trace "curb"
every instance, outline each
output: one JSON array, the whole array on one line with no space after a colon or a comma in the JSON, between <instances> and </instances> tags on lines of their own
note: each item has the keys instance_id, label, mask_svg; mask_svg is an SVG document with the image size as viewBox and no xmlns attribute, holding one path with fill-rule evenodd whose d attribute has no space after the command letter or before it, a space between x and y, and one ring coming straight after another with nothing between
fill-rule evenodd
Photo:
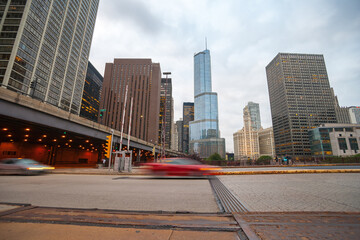
<instances>
[{"instance_id":1,"label":"curb","mask_svg":"<svg viewBox=\"0 0 360 240\"><path fill-rule=\"evenodd\" d=\"M256 171L244 171L224 172L219 172L213 174L215 175L249 175L268 174L294 174L313 173L360 173L360 169L331 169L325 170L321 169L323 170L284 170Z\"/></svg>"},{"instance_id":2,"label":"curb","mask_svg":"<svg viewBox=\"0 0 360 240\"><path fill-rule=\"evenodd\" d=\"M80 172L82 171L78 172L60 171L54 171L50 173L53 174L72 174L77 175L75 174L84 175L107 175L122 176L139 175L143 175L145 174L134 173L130 173L112 172Z\"/></svg>"},{"instance_id":3,"label":"curb","mask_svg":"<svg viewBox=\"0 0 360 240\"><path fill-rule=\"evenodd\" d=\"M284 165L257 165L239 166L219 166L225 169L228 168L263 168L282 167L284 168L289 167L305 167L324 166L360 166L360 164L356 163L346 163L342 164L302 164Z\"/></svg>"}]
</instances>

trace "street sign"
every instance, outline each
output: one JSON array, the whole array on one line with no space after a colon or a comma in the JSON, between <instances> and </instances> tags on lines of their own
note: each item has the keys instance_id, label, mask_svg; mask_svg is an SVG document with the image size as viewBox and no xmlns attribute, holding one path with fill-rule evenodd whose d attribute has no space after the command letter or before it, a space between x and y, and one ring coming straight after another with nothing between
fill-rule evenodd
<instances>
[{"instance_id":1,"label":"street sign","mask_svg":"<svg viewBox=\"0 0 360 240\"><path fill-rule=\"evenodd\" d=\"M100 112L105 112L107 110L105 109L100 109Z\"/></svg>"}]
</instances>

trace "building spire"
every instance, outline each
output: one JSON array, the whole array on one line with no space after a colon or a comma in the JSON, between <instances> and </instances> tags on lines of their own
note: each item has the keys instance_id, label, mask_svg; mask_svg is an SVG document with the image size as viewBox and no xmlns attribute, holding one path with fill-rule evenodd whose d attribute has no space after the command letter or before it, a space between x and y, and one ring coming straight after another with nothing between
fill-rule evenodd
<instances>
[{"instance_id":1,"label":"building spire","mask_svg":"<svg viewBox=\"0 0 360 240\"><path fill-rule=\"evenodd\" d=\"M205 50L207 50L207 37L205 37Z\"/></svg>"}]
</instances>

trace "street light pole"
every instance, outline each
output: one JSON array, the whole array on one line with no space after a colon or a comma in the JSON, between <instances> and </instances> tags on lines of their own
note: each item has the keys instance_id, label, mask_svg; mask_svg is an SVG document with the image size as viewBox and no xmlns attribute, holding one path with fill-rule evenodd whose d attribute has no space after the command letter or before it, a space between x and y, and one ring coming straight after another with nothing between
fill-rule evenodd
<instances>
[{"instance_id":1,"label":"street light pole","mask_svg":"<svg viewBox=\"0 0 360 240\"><path fill-rule=\"evenodd\" d=\"M122 151L122 147L123 135L124 124L125 118L126 109L127 97L128 89L128 85L126 85L125 97L124 102L124 106L122 120L121 134L120 141L120 146L119 151Z\"/></svg>"}]
</instances>

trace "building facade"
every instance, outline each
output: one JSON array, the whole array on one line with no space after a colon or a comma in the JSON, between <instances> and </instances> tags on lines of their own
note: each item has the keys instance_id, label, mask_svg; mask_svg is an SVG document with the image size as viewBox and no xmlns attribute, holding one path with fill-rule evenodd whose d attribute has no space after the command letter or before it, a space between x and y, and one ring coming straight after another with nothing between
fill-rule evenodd
<instances>
[{"instance_id":1,"label":"building facade","mask_svg":"<svg viewBox=\"0 0 360 240\"><path fill-rule=\"evenodd\" d=\"M128 134L130 116L130 102L133 97L133 106L131 118L132 122L131 131L130 135L137 138L156 144L158 144L159 134L160 95L161 81L161 71L159 63L154 63L149 59L114 59L114 63L106 63L105 70L103 88L101 93L100 108L106 110L102 118L99 116L99 122L114 129L121 131L122 126L123 112L124 107L126 104L126 110L124 120L124 133ZM126 88L128 88L128 92L126 97Z\"/></svg>"},{"instance_id":2,"label":"building facade","mask_svg":"<svg viewBox=\"0 0 360 240\"><path fill-rule=\"evenodd\" d=\"M266 70L271 110L276 151L277 156L291 156L296 159L310 157L311 153L308 134L309 129L319 126L324 123L335 123L337 122L334 104L334 98L331 91L327 72L323 55L304 54L280 53L267 65Z\"/></svg>"},{"instance_id":3,"label":"building facade","mask_svg":"<svg viewBox=\"0 0 360 240\"><path fill-rule=\"evenodd\" d=\"M350 118L349 112L349 108L347 107L340 107L338 99L334 92L333 88L331 88L333 96L335 101L334 103L335 111L337 122L338 123L343 123L347 124L351 123Z\"/></svg>"},{"instance_id":4,"label":"building facade","mask_svg":"<svg viewBox=\"0 0 360 240\"><path fill-rule=\"evenodd\" d=\"M206 158L215 153L219 153L221 157L225 158L225 139L220 138L218 115L218 104L217 93L212 92L211 67L210 51L207 49L194 55L194 120L190 124L190 152L199 154L201 158Z\"/></svg>"},{"instance_id":5,"label":"building facade","mask_svg":"<svg viewBox=\"0 0 360 240\"><path fill-rule=\"evenodd\" d=\"M348 156L355 155L359 153L360 143L360 124L344 124L340 123L338 124L323 124L316 128L309 131L310 143L312 155L315 157L323 157L321 158L332 156Z\"/></svg>"},{"instance_id":6,"label":"building facade","mask_svg":"<svg viewBox=\"0 0 360 240\"><path fill-rule=\"evenodd\" d=\"M183 122L182 131L182 152L188 154L189 152L189 123L194 120L194 103L190 102L184 102L183 105L183 119L182 124Z\"/></svg>"},{"instance_id":7,"label":"building facade","mask_svg":"<svg viewBox=\"0 0 360 240\"><path fill-rule=\"evenodd\" d=\"M99 0L66 1L54 0L21 0L13 1L0 1L0 12L1 16L0 27L0 84L7 89L21 93L48 103L75 114L79 114L81 105L84 83L88 60Z\"/></svg>"},{"instance_id":8,"label":"building facade","mask_svg":"<svg viewBox=\"0 0 360 240\"><path fill-rule=\"evenodd\" d=\"M175 126L177 132L178 138L177 143L178 141L177 151L182 152L183 152L183 121L181 117L180 120L176 121Z\"/></svg>"},{"instance_id":9,"label":"building facade","mask_svg":"<svg viewBox=\"0 0 360 240\"><path fill-rule=\"evenodd\" d=\"M360 107L349 107L349 114L350 122L353 124L360 124Z\"/></svg>"},{"instance_id":10,"label":"building facade","mask_svg":"<svg viewBox=\"0 0 360 240\"><path fill-rule=\"evenodd\" d=\"M160 105L159 126L159 144L163 144L162 143L164 137L165 143L165 147L166 149L170 149L171 143L171 139L173 116L172 92L172 83L171 78L163 78L161 79L160 100Z\"/></svg>"},{"instance_id":11,"label":"building facade","mask_svg":"<svg viewBox=\"0 0 360 240\"><path fill-rule=\"evenodd\" d=\"M258 133L261 128L260 111L259 104L251 102L243 108L243 113L244 127L240 130L233 134L234 144L234 155L236 160L255 159L259 158L260 154L259 139Z\"/></svg>"},{"instance_id":12,"label":"building facade","mask_svg":"<svg viewBox=\"0 0 360 240\"><path fill-rule=\"evenodd\" d=\"M173 122L172 125L171 143L171 149L175 151L178 151L178 147L179 143L178 141L179 139L178 130L175 122Z\"/></svg>"},{"instance_id":13,"label":"building facade","mask_svg":"<svg viewBox=\"0 0 360 240\"><path fill-rule=\"evenodd\" d=\"M260 108L258 103L250 102L248 102L248 104L246 107L247 114L248 116L246 118L244 114L244 121L246 121L253 130L259 130L261 127L261 121L260 112Z\"/></svg>"},{"instance_id":14,"label":"building facade","mask_svg":"<svg viewBox=\"0 0 360 240\"><path fill-rule=\"evenodd\" d=\"M270 128L262 129L261 128L258 132L259 142L259 146L260 156L270 156L275 157L275 146L273 133L273 129L271 126Z\"/></svg>"},{"instance_id":15,"label":"building facade","mask_svg":"<svg viewBox=\"0 0 360 240\"><path fill-rule=\"evenodd\" d=\"M81 106L80 116L95 122L97 122L99 116L99 112L100 96L103 82L103 78L102 76L91 63L89 60L87 71L84 88Z\"/></svg>"}]
</instances>

